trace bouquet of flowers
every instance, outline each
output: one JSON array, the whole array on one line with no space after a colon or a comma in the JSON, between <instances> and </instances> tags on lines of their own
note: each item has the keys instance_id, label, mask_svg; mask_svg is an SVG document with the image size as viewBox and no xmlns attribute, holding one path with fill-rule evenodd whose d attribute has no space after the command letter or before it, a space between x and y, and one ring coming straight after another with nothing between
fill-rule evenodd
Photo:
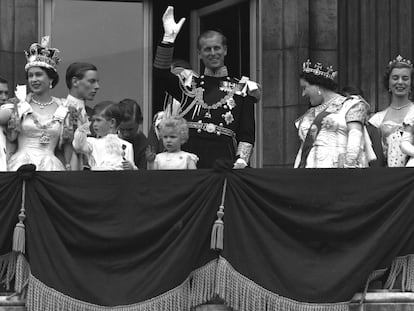
<instances>
[{"instance_id":1,"label":"bouquet of flowers","mask_svg":"<svg viewBox=\"0 0 414 311\"><path fill-rule=\"evenodd\" d=\"M68 113L65 119L62 136L63 141L72 141L74 136L74 132L75 132L78 126L78 122L81 118L81 114L80 110L72 106L68 106Z\"/></svg>"}]
</instances>

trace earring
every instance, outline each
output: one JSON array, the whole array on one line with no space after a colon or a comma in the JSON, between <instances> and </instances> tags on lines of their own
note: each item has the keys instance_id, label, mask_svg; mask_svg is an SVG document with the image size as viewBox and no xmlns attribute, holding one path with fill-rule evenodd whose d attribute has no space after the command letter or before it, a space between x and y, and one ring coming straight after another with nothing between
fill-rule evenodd
<instances>
[{"instance_id":1,"label":"earring","mask_svg":"<svg viewBox=\"0 0 414 311\"><path fill-rule=\"evenodd\" d=\"M322 95L321 91L319 89L317 93L318 95Z\"/></svg>"},{"instance_id":2,"label":"earring","mask_svg":"<svg viewBox=\"0 0 414 311\"><path fill-rule=\"evenodd\" d=\"M51 81L49 86L51 90L53 86L52 87L52 83Z\"/></svg>"}]
</instances>

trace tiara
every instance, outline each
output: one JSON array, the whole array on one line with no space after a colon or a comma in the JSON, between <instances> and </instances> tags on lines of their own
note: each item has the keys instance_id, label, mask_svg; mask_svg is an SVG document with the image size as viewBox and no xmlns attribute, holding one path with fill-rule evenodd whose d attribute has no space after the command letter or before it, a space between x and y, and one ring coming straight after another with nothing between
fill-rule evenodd
<instances>
[{"instance_id":1,"label":"tiara","mask_svg":"<svg viewBox=\"0 0 414 311\"><path fill-rule=\"evenodd\" d=\"M321 63L317 62L319 63L314 64L313 68L311 68L311 63L309 59L307 61L303 63L303 72L309 73L326 78L333 80L334 80L337 75L337 71L334 71L333 67L331 66L324 68Z\"/></svg>"},{"instance_id":2,"label":"tiara","mask_svg":"<svg viewBox=\"0 0 414 311\"><path fill-rule=\"evenodd\" d=\"M59 63L60 59L58 55L60 51L58 49L50 47L50 36L42 37L41 44L37 43L33 43L29 48L29 51L25 51L27 63L25 67L26 72L30 68L35 66L44 67L52 69L56 71L56 67Z\"/></svg>"},{"instance_id":3,"label":"tiara","mask_svg":"<svg viewBox=\"0 0 414 311\"><path fill-rule=\"evenodd\" d=\"M399 63L407 65L410 67L414 67L413 66L412 62L408 59L403 58L401 55L398 55L396 58L390 61L389 62L389 66L391 66L397 63Z\"/></svg>"}]
</instances>

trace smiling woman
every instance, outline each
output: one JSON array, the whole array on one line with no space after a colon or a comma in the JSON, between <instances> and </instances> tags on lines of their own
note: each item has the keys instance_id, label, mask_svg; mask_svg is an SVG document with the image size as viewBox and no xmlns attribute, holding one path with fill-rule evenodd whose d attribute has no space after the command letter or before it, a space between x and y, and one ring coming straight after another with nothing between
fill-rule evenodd
<instances>
[{"instance_id":1,"label":"smiling woman","mask_svg":"<svg viewBox=\"0 0 414 311\"><path fill-rule=\"evenodd\" d=\"M56 148L71 144L71 141L63 137L64 122L68 112L67 108L63 106L61 101L57 98L51 96L50 90L57 85L59 78L56 68L60 60L58 56L59 50L49 47L49 37L44 37L41 44L35 43L31 45L26 53L27 63L25 67L27 80L29 86L31 91L31 96L27 99L25 89L17 94L20 102L7 103L1 107L0 114L0 124L8 124L9 129L14 130L17 136L17 151L8 159L7 168L10 171L16 171L21 165L28 164L35 164L38 170L54 171L66 170L63 164L55 155Z\"/></svg>"},{"instance_id":2,"label":"smiling woman","mask_svg":"<svg viewBox=\"0 0 414 311\"><path fill-rule=\"evenodd\" d=\"M410 60L404 58L399 55L394 59L390 61L387 67L384 75L383 84L385 88L390 93L390 104L388 108L375 114L368 122L380 130L382 141L382 148L386 162L384 165L390 167L400 167L406 165L408 158L407 154L413 157L414 153L410 152L409 144L413 142L411 137L412 127L414 123L414 106L411 101L410 97L414 88L413 81L414 77L413 66ZM404 140L407 142L400 146L404 132L407 132Z\"/></svg>"}]
</instances>

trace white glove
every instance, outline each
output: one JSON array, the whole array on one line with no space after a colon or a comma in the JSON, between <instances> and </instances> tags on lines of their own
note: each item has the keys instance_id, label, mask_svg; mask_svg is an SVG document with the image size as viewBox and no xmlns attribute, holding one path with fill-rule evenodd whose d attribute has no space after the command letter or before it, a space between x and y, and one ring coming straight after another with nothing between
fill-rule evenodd
<instances>
[{"instance_id":1,"label":"white glove","mask_svg":"<svg viewBox=\"0 0 414 311\"><path fill-rule=\"evenodd\" d=\"M246 161L240 158L238 158L233 165L233 169L245 169L243 168L247 167L247 165Z\"/></svg>"},{"instance_id":2,"label":"white glove","mask_svg":"<svg viewBox=\"0 0 414 311\"><path fill-rule=\"evenodd\" d=\"M164 32L163 42L175 43L174 42L182 26L185 21L185 18L181 18L179 22L177 23L175 22L174 15L174 9L172 6L168 6L162 17Z\"/></svg>"},{"instance_id":3,"label":"white glove","mask_svg":"<svg viewBox=\"0 0 414 311\"><path fill-rule=\"evenodd\" d=\"M354 128L349 131L348 136L348 140L344 167L347 168L354 168L356 167L358 158L361 148L362 133L359 129Z\"/></svg>"}]
</instances>

